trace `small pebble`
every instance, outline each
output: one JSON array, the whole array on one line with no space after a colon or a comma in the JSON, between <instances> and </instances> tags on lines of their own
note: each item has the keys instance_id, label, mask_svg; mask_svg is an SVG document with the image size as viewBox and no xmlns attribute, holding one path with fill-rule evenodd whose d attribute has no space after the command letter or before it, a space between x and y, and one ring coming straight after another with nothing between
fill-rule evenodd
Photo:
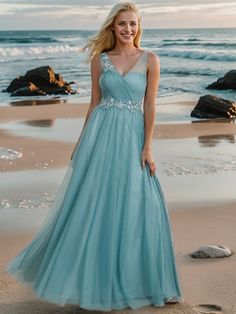
<instances>
[{"instance_id":1,"label":"small pebble","mask_svg":"<svg viewBox=\"0 0 236 314\"><path fill-rule=\"evenodd\" d=\"M227 257L233 254L232 253L232 252L228 247L220 245L204 245L192 253L191 252L191 257L196 258L212 258Z\"/></svg>"}]
</instances>

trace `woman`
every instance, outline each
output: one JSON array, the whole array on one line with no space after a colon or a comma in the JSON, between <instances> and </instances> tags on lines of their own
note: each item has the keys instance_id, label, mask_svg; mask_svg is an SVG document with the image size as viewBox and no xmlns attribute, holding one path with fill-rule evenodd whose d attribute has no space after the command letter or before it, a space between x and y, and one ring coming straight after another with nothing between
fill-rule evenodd
<instances>
[{"instance_id":1,"label":"woman","mask_svg":"<svg viewBox=\"0 0 236 314\"><path fill-rule=\"evenodd\" d=\"M103 310L122 309L128 307L134 309L151 304L157 307L182 300L177 274L169 219L163 193L155 173L156 167L152 152L152 138L156 109L155 103L160 71L159 59L155 54L140 47L141 29L140 16L135 5L129 2L115 4L97 36L91 39L87 46L90 50L92 87L90 104L82 133L72 155L68 169L53 206L43 226L31 242L8 266L7 270L23 282L30 284L38 297L60 304L78 304L81 308Z\"/></svg>"}]
</instances>

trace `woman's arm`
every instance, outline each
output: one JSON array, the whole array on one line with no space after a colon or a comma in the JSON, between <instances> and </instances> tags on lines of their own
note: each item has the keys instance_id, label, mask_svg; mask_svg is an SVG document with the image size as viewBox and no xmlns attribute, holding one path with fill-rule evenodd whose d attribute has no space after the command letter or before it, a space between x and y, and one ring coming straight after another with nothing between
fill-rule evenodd
<instances>
[{"instance_id":1,"label":"woman's arm","mask_svg":"<svg viewBox=\"0 0 236 314\"><path fill-rule=\"evenodd\" d=\"M101 98L101 90L99 84L99 79L101 72L101 68L100 57L99 55L95 55L91 62L91 95L90 104L88 109L83 127L79 138L77 142L71 155L71 160L75 151L80 139L81 135L90 116L93 110L99 102Z\"/></svg>"},{"instance_id":2,"label":"woman's arm","mask_svg":"<svg viewBox=\"0 0 236 314\"><path fill-rule=\"evenodd\" d=\"M86 116L84 125L82 130L84 129L90 115L93 110L99 102L101 98L101 90L99 84L99 79L101 72L101 68L100 57L99 55L95 55L91 62L91 96L89 108Z\"/></svg>"},{"instance_id":3,"label":"woman's arm","mask_svg":"<svg viewBox=\"0 0 236 314\"><path fill-rule=\"evenodd\" d=\"M142 155L142 169L145 165L145 162L147 162L150 168L151 175L153 175L155 171L155 167L152 152L152 140L155 122L156 112L156 104L155 102L158 90L159 81L160 75L160 64L159 59L153 52L149 52L148 56L147 67L147 84L144 101L144 113L145 133L145 137Z\"/></svg>"}]
</instances>

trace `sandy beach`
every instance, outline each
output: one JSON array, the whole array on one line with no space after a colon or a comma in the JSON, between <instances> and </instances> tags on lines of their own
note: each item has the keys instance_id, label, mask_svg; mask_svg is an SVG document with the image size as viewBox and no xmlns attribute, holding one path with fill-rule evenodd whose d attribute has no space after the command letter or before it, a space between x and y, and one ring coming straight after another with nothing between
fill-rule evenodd
<instances>
[{"instance_id":1,"label":"sandy beach","mask_svg":"<svg viewBox=\"0 0 236 314\"><path fill-rule=\"evenodd\" d=\"M219 304L223 310L218 313L236 314L236 274L235 270L236 260L235 254L227 258L209 259L193 259L189 254L204 244L223 245L230 247L232 251L236 252L236 210L236 199L234 189L236 174L235 143L236 125L234 120L219 119L215 120L204 120L190 119L189 115L195 104L195 102L182 102L159 104L153 142L153 151L157 166L157 173L165 195L171 219L177 261L184 298L183 304L169 305L161 309L149 307L138 310L132 313L201 313L194 309L198 304ZM91 311L86 311L73 306L62 307L37 299L29 289L16 282L12 276L4 272L5 265L22 248L30 241L48 211L61 182L75 144L80 134L88 107L87 103L70 103L58 101L50 104L19 106L6 106L0 108L0 127L1 149L6 148L22 153L22 157L10 159L0 158L0 175L2 186L0 193L0 251L0 314L37 313L96 313ZM131 313L129 310L114 311L114 313Z\"/></svg>"}]
</instances>

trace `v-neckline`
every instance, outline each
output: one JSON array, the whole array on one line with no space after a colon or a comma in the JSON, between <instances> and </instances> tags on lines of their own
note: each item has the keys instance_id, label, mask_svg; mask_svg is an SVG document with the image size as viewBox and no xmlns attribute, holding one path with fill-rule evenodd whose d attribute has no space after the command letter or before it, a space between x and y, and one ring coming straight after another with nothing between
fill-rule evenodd
<instances>
[{"instance_id":1,"label":"v-neckline","mask_svg":"<svg viewBox=\"0 0 236 314\"><path fill-rule=\"evenodd\" d=\"M142 54L141 53L141 57L140 55L137 60L132 66L125 74L121 74L117 69L111 60L107 52L104 52L106 55L110 63L114 69L116 73L117 73L121 76L119 77L125 78L125 76L127 76L136 65L140 60L146 52L146 50L144 50Z\"/></svg>"}]
</instances>

